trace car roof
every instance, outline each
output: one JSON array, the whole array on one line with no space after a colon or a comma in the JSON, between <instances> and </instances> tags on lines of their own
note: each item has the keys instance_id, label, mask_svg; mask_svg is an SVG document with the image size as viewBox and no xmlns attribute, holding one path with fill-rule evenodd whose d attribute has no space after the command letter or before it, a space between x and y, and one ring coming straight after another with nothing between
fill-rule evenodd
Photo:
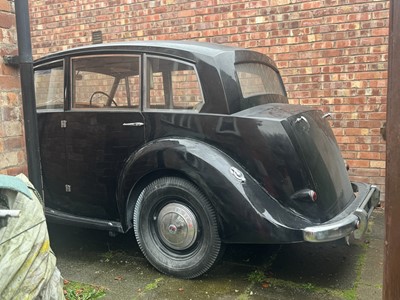
<instances>
[{"instance_id":1,"label":"car roof","mask_svg":"<svg viewBox=\"0 0 400 300\"><path fill-rule=\"evenodd\" d=\"M237 50L243 50L243 49L236 47L222 45L205 42L189 41L179 41L156 40L152 41L138 41L126 42L114 43L97 45L85 46L77 49L88 49L96 47L100 48L110 46L116 47L120 47L157 48L173 49L174 50L185 51L204 55L209 56L214 56L219 54L223 52L229 52Z\"/></svg>"},{"instance_id":2,"label":"car roof","mask_svg":"<svg viewBox=\"0 0 400 300\"><path fill-rule=\"evenodd\" d=\"M156 54L164 54L194 61L198 59L203 60L212 60L219 56L227 56L246 53L257 60L266 62L275 67L274 62L261 53L254 51L242 48L223 45L205 42L189 41L152 40L148 41L139 41L117 42L101 44L88 45L61 51L45 56L35 61L35 66L52 60L61 59L68 56L91 54L104 54L113 52L130 53L135 51L140 52L144 52Z\"/></svg>"},{"instance_id":3,"label":"car roof","mask_svg":"<svg viewBox=\"0 0 400 300\"><path fill-rule=\"evenodd\" d=\"M57 52L43 57L35 61L35 63L44 60L53 59L57 57L60 57L82 53L96 52L117 50L126 51L132 50L145 51L159 53L171 54L171 51L176 52L177 56L187 56L188 53L210 57L214 57L227 52L241 51L246 50L241 48L222 45L204 42L188 41L168 41L164 40L160 41L156 40L157 41L140 41L118 42L83 46Z\"/></svg>"}]
</instances>

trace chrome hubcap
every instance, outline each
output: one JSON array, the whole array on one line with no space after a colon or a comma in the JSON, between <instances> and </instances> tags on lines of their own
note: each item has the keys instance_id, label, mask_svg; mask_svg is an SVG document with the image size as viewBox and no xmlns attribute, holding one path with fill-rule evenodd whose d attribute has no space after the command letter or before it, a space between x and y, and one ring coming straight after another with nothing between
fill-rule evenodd
<instances>
[{"instance_id":1,"label":"chrome hubcap","mask_svg":"<svg viewBox=\"0 0 400 300\"><path fill-rule=\"evenodd\" d=\"M157 225L160 236L163 242L168 246L176 250L185 250L193 245L197 236L198 225L194 214L187 206L176 203L170 203L161 209L157 218Z\"/></svg>"}]
</instances>

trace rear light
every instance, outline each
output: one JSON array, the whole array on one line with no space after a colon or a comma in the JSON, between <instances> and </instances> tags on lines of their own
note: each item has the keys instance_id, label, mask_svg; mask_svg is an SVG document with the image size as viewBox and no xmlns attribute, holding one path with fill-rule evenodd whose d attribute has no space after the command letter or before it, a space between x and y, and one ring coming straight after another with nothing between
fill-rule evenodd
<instances>
[{"instance_id":1,"label":"rear light","mask_svg":"<svg viewBox=\"0 0 400 300\"><path fill-rule=\"evenodd\" d=\"M317 199L317 193L314 191L310 189L303 189L293 194L290 198L293 200L298 201L315 202Z\"/></svg>"}]
</instances>

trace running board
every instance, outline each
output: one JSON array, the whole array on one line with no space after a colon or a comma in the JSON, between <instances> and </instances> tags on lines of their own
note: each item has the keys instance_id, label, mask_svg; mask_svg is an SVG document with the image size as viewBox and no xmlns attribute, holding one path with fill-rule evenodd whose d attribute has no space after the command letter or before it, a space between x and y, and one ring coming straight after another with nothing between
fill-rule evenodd
<instances>
[{"instance_id":1,"label":"running board","mask_svg":"<svg viewBox=\"0 0 400 300\"><path fill-rule=\"evenodd\" d=\"M45 208L46 219L50 222L67 225L72 225L87 228L103 230L123 233L124 231L120 222L99 219L79 216L62 212L49 208Z\"/></svg>"}]
</instances>

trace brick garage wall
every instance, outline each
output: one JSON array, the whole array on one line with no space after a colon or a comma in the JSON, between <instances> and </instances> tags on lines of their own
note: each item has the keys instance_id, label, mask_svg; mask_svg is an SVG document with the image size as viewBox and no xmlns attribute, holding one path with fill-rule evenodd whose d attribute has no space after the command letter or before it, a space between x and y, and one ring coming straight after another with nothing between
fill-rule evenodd
<instances>
[{"instance_id":1,"label":"brick garage wall","mask_svg":"<svg viewBox=\"0 0 400 300\"><path fill-rule=\"evenodd\" d=\"M276 61L281 71L291 103L315 106L332 114L331 123L344 157L350 166L350 176L355 180L379 184L384 196L385 144L380 135L380 128L385 120L386 101L389 1L353 0L279 0L251 1L208 0L200 1L170 0L149 1L113 0L104 1L94 0L69 1L55 0L31 1L32 39L35 57L59 50L91 43L91 32L101 30L104 42L151 39L190 39L251 48L266 54Z\"/></svg>"},{"instance_id":2,"label":"brick garage wall","mask_svg":"<svg viewBox=\"0 0 400 300\"><path fill-rule=\"evenodd\" d=\"M13 1L4 0L0 0L0 174L16 175L22 172L27 174L25 147L23 126L22 107L22 103L20 93L20 82L18 69L4 65L3 56L8 55L15 55L17 52L17 37L16 33L14 5Z\"/></svg>"}]
</instances>

